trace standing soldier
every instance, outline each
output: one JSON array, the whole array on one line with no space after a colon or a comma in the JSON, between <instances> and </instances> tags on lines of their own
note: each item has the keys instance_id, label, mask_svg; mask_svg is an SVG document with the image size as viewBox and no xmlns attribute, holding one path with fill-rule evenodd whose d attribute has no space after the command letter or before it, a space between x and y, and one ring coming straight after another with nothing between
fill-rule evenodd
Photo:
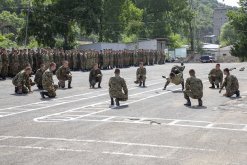
<instances>
[{"instance_id":1,"label":"standing soldier","mask_svg":"<svg viewBox=\"0 0 247 165\"><path fill-rule=\"evenodd\" d=\"M65 81L69 80L68 81L68 88L71 89L72 75L68 66L68 61L64 61L63 64L56 72L57 79L59 80L58 85L60 87L65 88Z\"/></svg>"},{"instance_id":2,"label":"standing soldier","mask_svg":"<svg viewBox=\"0 0 247 165\"><path fill-rule=\"evenodd\" d=\"M44 96L48 96L50 98L55 98L56 96L56 89L58 88L57 85L54 85L53 77L53 73L56 69L56 64L52 62L50 65L50 66L44 73L42 77L42 84L43 88L45 91L40 92L41 97L44 98L46 97Z\"/></svg>"},{"instance_id":3,"label":"standing soldier","mask_svg":"<svg viewBox=\"0 0 247 165\"><path fill-rule=\"evenodd\" d=\"M102 75L101 71L98 66L98 64L94 64L93 68L90 72L89 77L90 88L95 88L95 84L98 83L98 88L101 88Z\"/></svg>"},{"instance_id":4,"label":"standing soldier","mask_svg":"<svg viewBox=\"0 0 247 165\"><path fill-rule=\"evenodd\" d=\"M146 76L146 69L143 65L143 62L141 62L138 69L137 70L136 75L136 79L135 83L138 84L139 83L140 88L143 84L143 87L147 87L145 86Z\"/></svg>"},{"instance_id":5,"label":"standing soldier","mask_svg":"<svg viewBox=\"0 0 247 165\"><path fill-rule=\"evenodd\" d=\"M235 76L230 74L230 72L228 68L224 69L224 75L226 75L226 76L222 85L219 92L220 94L222 90L225 86L226 90L226 94L225 92L224 96L229 97L230 97L236 94L237 97L240 97L239 85L238 80Z\"/></svg>"},{"instance_id":6,"label":"standing soldier","mask_svg":"<svg viewBox=\"0 0 247 165\"><path fill-rule=\"evenodd\" d=\"M31 90L30 77L29 77L32 72L32 69L30 67L26 67L25 69L20 72L13 78L12 82L15 87L15 93L20 94L25 94L33 92Z\"/></svg>"},{"instance_id":7,"label":"standing soldier","mask_svg":"<svg viewBox=\"0 0 247 165\"><path fill-rule=\"evenodd\" d=\"M216 64L216 68L212 69L209 74L208 76L209 80L212 85L213 86L209 87L214 89L216 84L217 88L219 88L222 83L223 79L223 73L221 69L220 68L220 64Z\"/></svg>"},{"instance_id":8,"label":"standing soldier","mask_svg":"<svg viewBox=\"0 0 247 165\"><path fill-rule=\"evenodd\" d=\"M197 78L196 79L195 72L192 68L189 72L190 76L191 77L186 80L185 88L186 90L184 92L184 97L187 101L187 103L183 105L187 106L191 106L191 103L190 98L194 99L198 99L198 105L201 106L202 106L202 102L201 98L203 97L203 84L201 80Z\"/></svg>"},{"instance_id":9,"label":"standing soldier","mask_svg":"<svg viewBox=\"0 0 247 165\"><path fill-rule=\"evenodd\" d=\"M43 90L42 82L42 78L43 74L45 71L45 65L43 64L41 64L40 69L37 70L35 75L34 82L36 83L39 90Z\"/></svg>"},{"instance_id":10,"label":"standing soldier","mask_svg":"<svg viewBox=\"0 0 247 165\"><path fill-rule=\"evenodd\" d=\"M124 79L120 77L120 71L119 69L115 69L115 76L110 78L109 83L109 92L111 100L111 106L114 106L114 99L115 97L116 106L120 106L119 100L120 101L127 101L128 99L128 89L126 83ZM124 94L123 92L124 90Z\"/></svg>"},{"instance_id":11,"label":"standing soldier","mask_svg":"<svg viewBox=\"0 0 247 165\"><path fill-rule=\"evenodd\" d=\"M19 72L20 65L19 60L19 55L18 50L14 50L13 57L12 61L13 59L13 65L12 69L13 77Z\"/></svg>"},{"instance_id":12,"label":"standing soldier","mask_svg":"<svg viewBox=\"0 0 247 165\"><path fill-rule=\"evenodd\" d=\"M2 65L1 72L1 76L3 80L6 80L6 76L8 75L8 71L9 63L8 54L6 50L7 49L3 49L2 54L1 52Z\"/></svg>"}]
</instances>

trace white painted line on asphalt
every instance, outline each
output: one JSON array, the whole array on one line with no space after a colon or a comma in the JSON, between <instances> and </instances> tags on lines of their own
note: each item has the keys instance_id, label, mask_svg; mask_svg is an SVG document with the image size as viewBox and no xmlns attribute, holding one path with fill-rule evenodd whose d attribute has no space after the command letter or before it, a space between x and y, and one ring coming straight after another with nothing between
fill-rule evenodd
<instances>
[{"instance_id":1,"label":"white painted line on asphalt","mask_svg":"<svg viewBox=\"0 0 247 165\"><path fill-rule=\"evenodd\" d=\"M108 89L103 89L105 90L101 90L92 92L84 93L82 94L69 96L61 98L57 98L49 101L43 101L34 103L26 104L18 106L16 106L5 108L0 109L0 111L9 110L11 109L24 107L34 105L46 103L51 103L51 104L56 101L58 101L64 99L71 98L79 96L83 96L85 95L92 94L96 95L94 94L99 93L103 91L104 93L104 91L108 91ZM130 90L137 89L140 87L136 87L136 84L132 84L129 86L133 86L135 87L128 89ZM160 80L158 83L154 83L147 85L150 86L151 86L163 83L164 82L160 82ZM154 81L155 82L158 80L150 80L152 81L148 81L150 82ZM106 95L109 93L104 94Z\"/></svg>"},{"instance_id":2,"label":"white painted line on asphalt","mask_svg":"<svg viewBox=\"0 0 247 165\"><path fill-rule=\"evenodd\" d=\"M46 119L52 116L55 116L70 112L78 109L86 108L88 106L97 105L95 104L91 104L93 105L89 105L73 109L58 113L53 114L40 117L33 119L34 121L39 122L44 122L40 120ZM141 99L126 103L121 106L123 106L132 104L142 101L152 98L165 94L173 92L173 91L165 91L167 92L162 92L158 94L153 95L146 97L145 97ZM111 110L111 108L106 108L106 109L96 112L92 112L92 113L80 116L79 118L83 118L84 117L93 115L97 114ZM179 88L175 90L174 91L181 90L181 88ZM147 93L145 92L141 92L140 94ZM71 119L74 120L79 119L77 118L73 118L75 119ZM136 95L138 94L134 94L132 95ZM102 103L98 103L96 104L100 104ZM107 101L103 102L104 103ZM153 91L152 89L151 91Z\"/></svg>"},{"instance_id":3,"label":"white painted line on asphalt","mask_svg":"<svg viewBox=\"0 0 247 165\"><path fill-rule=\"evenodd\" d=\"M175 120L171 122L166 125L175 125L178 121L179 123L179 120Z\"/></svg>"},{"instance_id":4,"label":"white painted line on asphalt","mask_svg":"<svg viewBox=\"0 0 247 165\"><path fill-rule=\"evenodd\" d=\"M43 150L60 151L73 152L94 153L98 153L96 152L91 150L84 150L74 149L62 148L58 148L42 147L26 146L18 146L4 145L0 145L0 148L11 148L24 149L39 150ZM149 158L159 159L163 159L166 157L162 157L153 155L144 155L128 153L120 152L112 152L104 151L102 152L98 152L100 154L115 155L131 157Z\"/></svg>"},{"instance_id":5,"label":"white painted line on asphalt","mask_svg":"<svg viewBox=\"0 0 247 165\"><path fill-rule=\"evenodd\" d=\"M74 139L60 138L56 138L38 137L20 136L0 136L1 137L3 137L11 139L30 139L45 140L49 141L53 140L56 141L79 142L96 143L114 144L117 145L134 146L148 147L159 148L179 149L182 150L194 150L201 151L212 152L216 151L216 150L204 148L185 147L181 146L177 146L163 145L151 144L141 143L125 142L111 141L95 140L89 139L91 140Z\"/></svg>"},{"instance_id":6,"label":"white painted line on asphalt","mask_svg":"<svg viewBox=\"0 0 247 165\"><path fill-rule=\"evenodd\" d=\"M47 106L37 108L31 109L26 110L17 112L15 113L8 113L10 114L0 116L0 118L11 116L24 113L28 112L35 111L47 108L49 108L65 104L70 103L76 102L89 99L96 98L100 96L108 95L108 93L104 93L106 94L103 94L95 96L84 98L79 99L75 100L73 100L65 102L60 102L56 104L52 104ZM148 90L150 91L140 92L142 93L133 94L133 96L135 96L139 94L147 93L155 90ZM128 90L138 89L140 87L135 87ZM155 84L150 84L152 85L156 85L161 83L153 83ZM93 104L90 106L94 105L98 105L96 104ZM156 88L158 89L154 89L157 90L161 88Z\"/></svg>"}]
</instances>

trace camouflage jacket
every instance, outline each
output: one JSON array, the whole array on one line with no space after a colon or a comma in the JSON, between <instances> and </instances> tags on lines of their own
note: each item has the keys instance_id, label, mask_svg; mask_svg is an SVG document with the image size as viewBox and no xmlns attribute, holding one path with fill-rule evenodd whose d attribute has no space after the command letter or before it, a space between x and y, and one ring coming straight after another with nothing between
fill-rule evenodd
<instances>
[{"instance_id":1,"label":"camouflage jacket","mask_svg":"<svg viewBox=\"0 0 247 165\"><path fill-rule=\"evenodd\" d=\"M216 70L215 68L211 70L209 74L209 76L212 76L216 78L221 82L223 81L223 72L220 70Z\"/></svg>"},{"instance_id":2,"label":"camouflage jacket","mask_svg":"<svg viewBox=\"0 0 247 165\"><path fill-rule=\"evenodd\" d=\"M203 84L201 80L195 77L192 76L186 80L186 84L185 85L186 91L190 91L195 98L202 98L203 94Z\"/></svg>"},{"instance_id":3,"label":"camouflage jacket","mask_svg":"<svg viewBox=\"0 0 247 165\"><path fill-rule=\"evenodd\" d=\"M42 69L38 69L36 72L35 76L34 81L36 84L41 84L42 86L42 78L44 71Z\"/></svg>"},{"instance_id":4,"label":"camouflage jacket","mask_svg":"<svg viewBox=\"0 0 247 165\"><path fill-rule=\"evenodd\" d=\"M226 89L226 92L229 93L237 91L239 88L239 83L237 78L233 75L230 75L226 76L222 85L221 88L222 90L225 86Z\"/></svg>"},{"instance_id":5,"label":"camouflage jacket","mask_svg":"<svg viewBox=\"0 0 247 165\"><path fill-rule=\"evenodd\" d=\"M54 83L53 78L53 72L49 69L47 69L42 76L42 84L45 90L46 89L50 87L53 86Z\"/></svg>"},{"instance_id":6,"label":"camouflage jacket","mask_svg":"<svg viewBox=\"0 0 247 165\"><path fill-rule=\"evenodd\" d=\"M177 85L181 84L182 80L183 82L183 77L182 73L178 73L180 74L175 74L175 77L173 78L168 78L168 82L169 81L174 84Z\"/></svg>"},{"instance_id":7,"label":"camouflage jacket","mask_svg":"<svg viewBox=\"0 0 247 165\"><path fill-rule=\"evenodd\" d=\"M186 66L181 66L175 65L174 67L173 65L171 72L172 72L176 74L178 74L174 72L176 72L177 69L179 73L182 73L184 71L185 67Z\"/></svg>"},{"instance_id":8,"label":"camouflage jacket","mask_svg":"<svg viewBox=\"0 0 247 165\"><path fill-rule=\"evenodd\" d=\"M102 78L102 74L100 69L94 70L93 68L90 72L89 76L89 80L90 82L94 79L98 77L98 75L101 75Z\"/></svg>"},{"instance_id":9,"label":"camouflage jacket","mask_svg":"<svg viewBox=\"0 0 247 165\"><path fill-rule=\"evenodd\" d=\"M127 94L128 96L128 90L125 80L119 76L114 76L116 77L111 77L109 81L109 92L111 96L117 98L119 94L120 95L122 94L122 90L126 96Z\"/></svg>"},{"instance_id":10,"label":"camouflage jacket","mask_svg":"<svg viewBox=\"0 0 247 165\"><path fill-rule=\"evenodd\" d=\"M68 75L72 74L71 73L69 68L66 68L62 66L56 71L56 75L59 80L66 80Z\"/></svg>"},{"instance_id":11,"label":"camouflage jacket","mask_svg":"<svg viewBox=\"0 0 247 165\"><path fill-rule=\"evenodd\" d=\"M138 76L146 76L146 68L138 68L136 74Z\"/></svg>"},{"instance_id":12,"label":"camouflage jacket","mask_svg":"<svg viewBox=\"0 0 247 165\"><path fill-rule=\"evenodd\" d=\"M18 86L23 86L30 87L30 79L29 75L26 74L24 70L23 70L17 74L13 79L12 81L13 85Z\"/></svg>"}]
</instances>

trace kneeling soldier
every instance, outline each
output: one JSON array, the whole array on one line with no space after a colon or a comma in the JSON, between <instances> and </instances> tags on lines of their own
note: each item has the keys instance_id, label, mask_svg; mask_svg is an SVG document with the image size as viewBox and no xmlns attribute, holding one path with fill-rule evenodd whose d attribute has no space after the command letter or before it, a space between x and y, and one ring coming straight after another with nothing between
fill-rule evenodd
<instances>
[{"instance_id":1,"label":"kneeling soldier","mask_svg":"<svg viewBox=\"0 0 247 165\"><path fill-rule=\"evenodd\" d=\"M90 71L89 78L90 88L95 88L95 84L98 83L98 88L101 88L102 75L101 71L98 67L98 64L94 64L94 66L92 70Z\"/></svg>"},{"instance_id":2,"label":"kneeling soldier","mask_svg":"<svg viewBox=\"0 0 247 165\"><path fill-rule=\"evenodd\" d=\"M54 85L53 77L53 73L56 69L56 65L55 63L51 63L49 68L45 71L42 77L42 84L43 88L45 91L40 92L42 98L46 98L44 97L47 96L50 98L55 98L56 96L56 89L59 87L56 85Z\"/></svg>"},{"instance_id":3,"label":"kneeling soldier","mask_svg":"<svg viewBox=\"0 0 247 165\"><path fill-rule=\"evenodd\" d=\"M72 79L72 75L69 68L68 63L68 61L64 61L63 64L56 72L57 79L59 80L58 85L60 87L65 88L65 81L69 80L68 81L68 87L69 89L72 88L71 85Z\"/></svg>"},{"instance_id":4,"label":"kneeling soldier","mask_svg":"<svg viewBox=\"0 0 247 165\"><path fill-rule=\"evenodd\" d=\"M136 79L135 83L138 84L139 84L140 88L143 84L143 87L145 87L146 75L146 69L143 65L143 63L142 61L139 65L139 69L138 67L136 74Z\"/></svg>"},{"instance_id":5,"label":"kneeling soldier","mask_svg":"<svg viewBox=\"0 0 247 165\"><path fill-rule=\"evenodd\" d=\"M116 106L120 106L119 100L120 101L127 101L128 99L128 89L126 83L124 79L120 77L120 70L118 69L116 69L114 73L115 73L115 76L110 78L109 83L109 92L111 100L111 106L114 106L114 99L115 97Z\"/></svg>"},{"instance_id":6,"label":"kneeling soldier","mask_svg":"<svg viewBox=\"0 0 247 165\"><path fill-rule=\"evenodd\" d=\"M228 68L227 68L225 69L224 70L224 75L226 75L225 79L224 80L223 84L220 89L219 93L221 93L222 90L225 86L226 90L226 94L225 92L224 96L229 97L233 96L235 93L237 97L240 97L239 85L238 80L234 75L230 75L230 72Z\"/></svg>"},{"instance_id":7,"label":"kneeling soldier","mask_svg":"<svg viewBox=\"0 0 247 165\"><path fill-rule=\"evenodd\" d=\"M197 78L196 79L195 72L192 68L189 72L190 76L191 77L186 80L185 88L186 90L184 92L184 97L187 101L187 103L183 105L187 106L191 106L191 103L190 98L194 99L198 99L199 106L202 106L202 102L201 98L203 97L203 84L201 80Z\"/></svg>"},{"instance_id":8,"label":"kneeling soldier","mask_svg":"<svg viewBox=\"0 0 247 165\"><path fill-rule=\"evenodd\" d=\"M30 77L29 77L32 72L32 71L31 67L26 67L25 69L20 72L13 78L12 82L15 87L15 93L20 94L25 94L33 92L31 90Z\"/></svg>"}]
</instances>

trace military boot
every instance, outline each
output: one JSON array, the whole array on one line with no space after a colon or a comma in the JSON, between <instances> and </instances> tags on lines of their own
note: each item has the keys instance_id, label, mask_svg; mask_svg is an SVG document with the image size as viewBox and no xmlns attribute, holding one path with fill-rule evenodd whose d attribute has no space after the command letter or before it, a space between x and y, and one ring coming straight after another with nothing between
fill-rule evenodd
<instances>
[{"instance_id":1,"label":"military boot","mask_svg":"<svg viewBox=\"0 0 247 165\"><path fill-rule=\"evenodd\" d=\"M71 89L72 88L71 85L71 81L69 81L68 84L68 88Z\"/></svg>"},{"instance_id":2,"label":"military boot","mask_svg":"<svg viewBox=\"0 0 247 165\"><path fill-rule=\"evenodd\" d=\"M15 87L15 93L19 92L18 91L18 87Z\"/></svg>"},{"instance_id":3,"label":"military boot","mask_svg":"<svg viewBox=\"0 0 247 165\"><path fill-rule=\"evenodd\" d=\"M147 87L145 85L145 81L143 81L143 87Z\"/></svg>"},{"instance_id":4,"label":"military boot","mask_svg":"<svg viewBox=\"0 0 247 165\"><path fill-rule=\"evenodd\" d=\"M208 88L215 89L215 86L212 82L212 86Z\"/></svg>"},{"instance_id":5,"label":"military boot","mask_svg":"<svg viewBox=\"0 0 247 165\"><path fill-rule=\"evenodd\" d=\"M198 105L201 106L203 105L203 103L201 99L198 99Z\"/></svg>"},{"instance_id":6,"label":"military boot","mask_svg":"<svg viewBox=\"0 0 247 165\"><path fill-rule=\"evenodd\" d=\"M188 102L185 104L183 105L187 106L191 106L191 102L190 99L186 99L187 101Z\"/></svg>"},{"instance_id":7,"label":"military boot","mask_svg":"<svg viewBox=\"0 0 247 165\"><path fill-rule=\"evenodd\" d=\"M41 91L40 94L43 99L45 99L45 92L43 91Z\"/></svg>"},{"instance_id":8,"label":"military boot","mask_svg":"<svg viewBox=\"0 0 247 165\"><path fill-rule=\"evenodd\" d=\"M142 81L140 81L139 86L140 88L142 85Z\"/></svg>"},{"instance_id":9,"label":"military boot","mask_svg":"<svg viewBox=\"0 0 247 165\"><path fill-rule=\"evenodd\" d=\"M181 83L182 87L182 91L184 91L184 82Z\"/></svg>"},{"instance_id":10,"label":"military boot","mask_svg":"<svg viewBox=\"0 0 247 165\"><path fill-rule=\"evenodd\" d=\"M166 84L163 89L164 90L166 90L167 86Z\"/></svg>"},{"instance_id":11,"label":"military boot","mask_svg":"<svg viewBox=\"0 0 247 165\"><path fill-rule=\"evenodd\" d=\"M120 107L118 106L120 106L119 99L116 98L115 100L116 104L116 106Z\"/></svg>"},{"instance_id":12,"label":"military boot","mask_svg":"<svg viewBox=\"0 0 247 165\"><path fill-rule=\"evenodd\" d=\"M101 88L101 83L98 83L98 88Z\"/></svg>"},{"instance_id":13,"label":"military boot","mask_svg":"<svg viewBox=\"0 0 247 165\"><path fill-rule=\"evenodd\" d=\"M111 106L114 106L114 100L115 99L111 98Z\"/></svg>"},{"instance_id":14,"label":"military boot","mask_svg":"<svg viewBox=\"0 0 247 165\"><path fill-rule=\"evenodd\" d=\"M236 94L236 97L240 97L240 91L238 89L235 94Z\"/></svg>"}]
</instances>

